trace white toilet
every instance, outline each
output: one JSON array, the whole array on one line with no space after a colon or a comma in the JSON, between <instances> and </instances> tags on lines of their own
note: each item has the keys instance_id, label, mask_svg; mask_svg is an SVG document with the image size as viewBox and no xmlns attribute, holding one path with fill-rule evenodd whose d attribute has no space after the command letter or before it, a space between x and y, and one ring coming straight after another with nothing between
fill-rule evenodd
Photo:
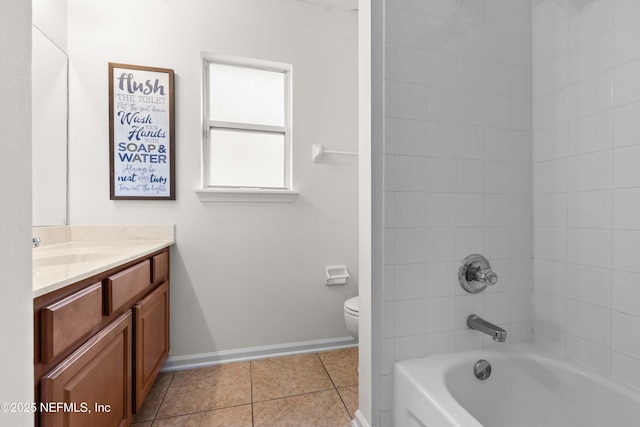
<instances>
[{"instance_id":1,"label":"white toilet","mask_svg":"<svg viewBox=\"0 0 640 427\"><path fill-rule=\"evenodd\" d=\"M344 315L346 326L348 330L357 341L359 337L359 301L358 296L345 300L344 307Z\"/></svg>"}]
</instances>

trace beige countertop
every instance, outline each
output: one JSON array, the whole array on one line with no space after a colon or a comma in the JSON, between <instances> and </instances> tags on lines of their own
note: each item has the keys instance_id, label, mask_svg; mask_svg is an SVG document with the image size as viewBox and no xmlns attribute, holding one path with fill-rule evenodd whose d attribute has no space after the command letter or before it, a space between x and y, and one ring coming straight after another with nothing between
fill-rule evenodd
<instances>
[{"instance_id":1,"label":"beige countertop","mask_svg":"<svg viewBox=\"0 0 640 427\"><path fill-rule=\"evenodd\" d=\"M41 296L131 261L150 254L174 244L173 225L163 226L79 226L35 227L32 234L42 239L41 246L33 249L33 259L32 274L34 298Z\"/></svg>"}]
</instances>

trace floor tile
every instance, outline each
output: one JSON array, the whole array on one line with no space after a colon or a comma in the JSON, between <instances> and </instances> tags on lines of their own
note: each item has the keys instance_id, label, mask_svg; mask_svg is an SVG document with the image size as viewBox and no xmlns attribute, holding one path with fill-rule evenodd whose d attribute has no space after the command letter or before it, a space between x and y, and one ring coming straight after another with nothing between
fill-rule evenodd
<instances>
[{"instance_id":1,"label":"floor tile","mask_svg":"<svg viewBox=\"0 0 640 427\"><path fill-rule=\"evenodd\" d=\"M250 362L242 362L184 371L176 372L168 388L156 418L163 418L251 403L251 381Z\"/></svg>"},{"instance_id":2,"label":"floor tile","mask_svg":"<svg viewBox=\"0 0 640 427\"><path fill-rule=\"evenodd\" d=\"M339 394L347 408L352 419L355 417L355 413L359 406L358 385L343 387L337 389Z\"/></svg>"},{"instance_id":3,"label":"floor tile","mask_svg":"<svg viewBox=\"0 0 640 427\"><path fill-rule=\"evenodd\" d=\"M152 421L144 421L146 422L135 423L131 424L131 427L152 427Z\"/></svg>"},{"instance_id":4,"label":"floor tile","mask_svg":"<svg viewBox=\"0 0 640 427\"><path fill-rule=\"evenodd\" d=\"M134 424L142 421L153 420L156 415L171 381L173 377L173 373L160 373L154 383L143 403L134 420Z\"/></svg>"},{"instance_id":5,"label":"floor tile","mask_svg":"<svg viewBox=\"0 0 640 427\"><path fill-rule=\"evenodd\" d=\"M254 427L298 427L302 426L327 427L339 427L348 423L351 419L336 390L333 389L285 398L254 403L253 407Z\"/></svg>"},{"instance_id":6,"label":"floor tile","mask_svg":"<svg viewBox=\"0 0 640 427\"><path fill-rule=\"evenodd\" d=\"M192 414L162 419L154 421L152 427L252 427L252 410L251 405L244 405L239 406Z\"/></svg>"},{"instance_id":7,"label":"floor tile","mask_svg":"<svg viewBox=\"0 0 640 427\"><path fill-rule=\"evenodd\" d=\"M341 387L354 385L358 384L358 347L319 353L320 358L336 387Z\"/></svg>"},{"instance_id":8,"label":"floor tile","mask_svg":"<svg viewBox=\"0 0 640 427\"><path fill-rule=\"evenodd\" d=\"M251 370L253 393L253 401L256 402L334 388L317 353L288 356L259 360L251 362Z\"/></svg>"}]
</instances>

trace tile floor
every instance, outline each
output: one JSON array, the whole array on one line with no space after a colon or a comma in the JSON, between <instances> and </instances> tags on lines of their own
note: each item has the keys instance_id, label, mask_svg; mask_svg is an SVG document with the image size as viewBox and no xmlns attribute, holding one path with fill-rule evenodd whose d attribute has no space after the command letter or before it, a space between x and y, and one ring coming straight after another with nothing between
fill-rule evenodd
<instances>
[{"instance_id":1,"label":"tile floor","mask_svg":"<svg viewBox=\"0 0 640 427\"><path fill-rule=\"evenodd\" d=\"M160 374L134 421L133 427L208 427L212 426L229 427L343 427L349 425L358 407L358 348L280 357Z\"/></svg>"}]
</instances>

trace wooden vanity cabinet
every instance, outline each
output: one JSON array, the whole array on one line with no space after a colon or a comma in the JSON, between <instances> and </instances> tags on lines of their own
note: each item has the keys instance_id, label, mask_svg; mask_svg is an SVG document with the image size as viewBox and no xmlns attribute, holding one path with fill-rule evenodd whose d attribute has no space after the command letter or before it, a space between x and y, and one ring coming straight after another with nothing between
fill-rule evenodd
<instances>
[{"instance_id":1,"label":"wooden vanity cabinet","mask_svg":"<svg viewBox=\"0 0 640 427\"><path fill-rule=\"evenodd\" d=\"M98 275L34 299L35 389L37 403L54 403L58 405L50 411L41 411L36 418L36 426L47 427L127 427L142 404L169 353L169 248L157 252Z\"/></svg>"}]
</instances>

